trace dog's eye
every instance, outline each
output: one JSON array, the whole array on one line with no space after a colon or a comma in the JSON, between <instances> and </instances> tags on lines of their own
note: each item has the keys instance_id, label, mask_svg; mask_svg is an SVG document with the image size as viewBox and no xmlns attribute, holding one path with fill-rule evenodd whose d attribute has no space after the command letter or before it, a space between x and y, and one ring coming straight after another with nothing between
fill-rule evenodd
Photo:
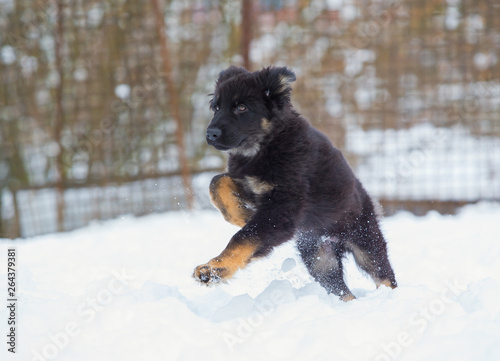
<instances>
[{"instance_id":1,"label":"dog's eye","mask_svg":"<svg viewBox=\"0 0 500 361\"><path fill-rule=\"evenodd\" d=\"M240 103L237 107L237 109L239 112L243 112L247 110L247 107L245 105L241 104Z\"/></svg>"},{"instance_id":2,"label":"dog's eye","mask_svg":"<svg viewBox=\"0 0 500 361\"><path fill-rule=\"evenodd\" d=\"M215 112L219 111L220 110L220 106L219 105L215 105L213 108Z\"/></svg>"}]
</instances>

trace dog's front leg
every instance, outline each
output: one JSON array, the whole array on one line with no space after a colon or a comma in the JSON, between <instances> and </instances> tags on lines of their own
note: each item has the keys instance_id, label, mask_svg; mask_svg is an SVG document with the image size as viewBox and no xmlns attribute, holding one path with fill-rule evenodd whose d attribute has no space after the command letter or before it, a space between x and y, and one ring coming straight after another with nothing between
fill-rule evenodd
<instances>
[{"instance_id":1,"label":"dog's front leg","mask_svg":"<svg viewBox=\"0 0 500 361\"><path fill-rule=\"evenodd\" d=\"M274 204L270 204L266 209L258 211L246 225L234 235L229 243L222 253L208 262L195 268L193 277L201 283L210 284L226 280L232 277L237 270L243 268L253 259L267 255L276 246L292 238L295 231L296 212L299 207L292 205L288 207L279 206Z\"/></svg>"},{"instance_id":2,"label":"dog's front leg","mask_svg":"<svg viewBox=\"0 0 500 361\"><path fill-rule=\"evenodd\" d=\"M242 227L248 222L254 213L254 211L248 207L247 201L242 186L236 182L226 173L224 174L219 174L213 178L209 187L211 200L215 207L219 209L225 220L234 225Z\"/></svg>"},{"instance_id":3,"label":"dog's front leg","mask_svg":"<svg viewBox=\"0 0 500 361\"><path fill-rule=\"evenodd\" d=\"M238 269L243 268L250 262L259 247L259 241L251 239L239 240L234 240L234 236L222 253L205 264L196 267L193 276L195 279L202 283L208 284L217 283L231 278Z\"/></svg>"}]
</instances>

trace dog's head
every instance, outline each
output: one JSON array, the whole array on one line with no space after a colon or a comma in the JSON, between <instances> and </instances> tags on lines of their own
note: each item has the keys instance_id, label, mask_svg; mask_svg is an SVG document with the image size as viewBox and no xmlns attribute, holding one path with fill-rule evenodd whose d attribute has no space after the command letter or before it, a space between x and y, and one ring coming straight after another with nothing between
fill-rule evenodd
<instances>
[{"instance_id":1,"label":"dog's head","mask_svg":"<svg viewBox=\"0 0 500 361\"><path fill-rule=\"evenodd\" d=\"M210 105L215 114L208 127L206 135L207 142L219 150L227 150L250 156L256 154L260 148L260 144L267 134L271 132L273 125L273 115L280 111L290 103L291 88L290 83L295 81L295 74L291 71L284 67L271 67L252 73L242 68L232 66L220 73Z\"/></svg>"}]
</instances>

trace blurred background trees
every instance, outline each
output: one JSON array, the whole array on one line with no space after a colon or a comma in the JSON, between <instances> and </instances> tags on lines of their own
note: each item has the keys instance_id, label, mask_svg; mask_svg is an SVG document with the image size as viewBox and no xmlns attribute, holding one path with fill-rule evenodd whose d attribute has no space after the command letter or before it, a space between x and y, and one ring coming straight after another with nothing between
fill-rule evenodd
<instances>
[{"instance_id":1,"label":"blurred background trees","mask_svg":"<svg viewBox=\"0 0 500 361\"><path fill-rule=\"evenodd\" d=\"M125 214L140 215L158 211L208 207L206 184L212 173L224 169L224 155L206 146L204 133L211 116L207 103L219 71L234 63L255 70L272 64L290 66L297 74L293 97L295 107L342 149L369 191L381 200L388 212L406 208L420 214L432 208L451 213L456 206L471 202L500 199L500 6L493 0L362 1L358 0L158 0L140 2L127 0L94 1L70 0L0 0L0 237L16 237L73 229L96 219L106 219Z\"/></svg>"}]
</instances>

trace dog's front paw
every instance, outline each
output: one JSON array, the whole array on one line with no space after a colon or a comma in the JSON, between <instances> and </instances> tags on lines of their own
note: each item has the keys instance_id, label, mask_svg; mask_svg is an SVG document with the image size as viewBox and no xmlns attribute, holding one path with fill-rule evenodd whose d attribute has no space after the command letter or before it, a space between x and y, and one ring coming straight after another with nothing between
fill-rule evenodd
<instances>
[{"instance_id":1,"label":"dog's front paw","mask_svg":"<svg viewBox=\"0 0 500 361\"><path fill-rule=\"evenodd\" d=\"M226 281L232 277L238 269L245 267L250 261L255 252L256 246L251 243L244 244L240 243L232 244L230 243L222 253L205 264L203 264L195 268L193 276L196 280L203 284L210 285Z\"/></svg>"},{"instance_id":2,"label":"dog's front paw","mask_svg":"<svg viewBox=\"0 0 500 361\"><path fill-rule=\"evenodd\" d=\"M202 284L211 285L221 282L225 277L228 273L226 269L222 267L215 267L209 263L201 265L195 268L193 275L194 278Z\"/></svg>"}]
</instances>

